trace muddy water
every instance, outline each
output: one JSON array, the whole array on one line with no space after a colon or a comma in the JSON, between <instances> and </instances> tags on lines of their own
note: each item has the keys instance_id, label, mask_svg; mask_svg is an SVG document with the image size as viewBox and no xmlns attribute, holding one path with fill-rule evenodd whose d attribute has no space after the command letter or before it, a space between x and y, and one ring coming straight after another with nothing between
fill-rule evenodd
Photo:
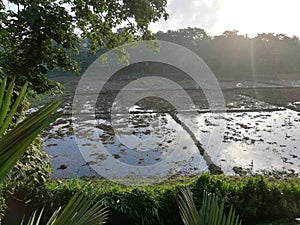
<instances>
[{"instance_id":1,"label":"muddy water","mask_svg":"<svg viewBox=\"0 0 300 225\"><path fill-rule=\"evenodd\" d=\"M161 113L136 113L131 115L127 122L122 115L115 122L114 127L111 126L111 122L107 119L92 119L77 124L80 132L76 134L76 140L71 123L71 118L66 117L58 120L49 130L44 133L45 143L44 149L50 156L50 160L55 170L53 177L72 177L91 176L104 177L113 179L134 177L149 178L161 178L174 175L183 175L205 171L207 167L193 141L187 132L176 122L172 118L169 114ZM108 115L99 115L103 118Z\"/></svg>"},{"instance_id":2,"label":"muddy water","mask_svg":"<svg viewBox=\"0 0 300 225\"><path fill-rule=\"evenodd\" d=\"M45 150L50 156L50 160L55 170L53 177L74 177L91 176L111 178L115 179L122 178L138 177L156 179L162 178L174 175L183 175L208 171L208 165L213 164L220 167L221 171L227 174L248 174L281 172L298 175L300 171L300 140L298 136L300 132L300 115L295 111L271 105L243 95L238 95L227 102L227 113L213 113L207 112L206 108L194 109L179 112L175 115L167 113L162 113L157 110L144 110L136 106L128 118L121 114L114 117L113 127L109 114L98 114L96 118L92 115L85 121L77 123L79 132L75 133L72 124L77 119L70 116L70 106L66 104L64 116L56 121L49 129L44 132ZM248 82L236 85L249 86ZM293 102L294 107L298 107L298 102Z\"/></svg>"},{"instance_id":3,"label":"muddy water","mask_svg":"<svg viewBox=\"0 0 300 225\"><path fill-rule=\"evenodd\" d=\"M300 140L299 136L300 130L300 114L289 109L270 112L243 112L214 114L206 113L198 115L185 113L179 114L179 118L190 127L192 131L202 144L203 148L212 156L212 160L218 165L220 165L225 174L232 174L239 173L239 169L249 174L260 173L270 173L277 171L300 174ZM225 128L220 125L225 123Z\"/></svg>"},{"instance_id":4,"label":"muddy water","mask_svg":"<svg viewBox=\"0 0 300 225\"><path fill-rule=\"evenodd\" d=\"M76 142L70 118L66 117L60 119L53 125L51 129L45 132L45 148L55 169L54 177L111 176L115 178L119 177L139 176L144 177L158 175L162 177L171 175L197 173L207 170L207 164L199 152L189 133L168 114L164 113L136 113L131 116L130 121L125 121L122 116L113 129L109 120L105 119L90 120L81 125L82 134L79 138L79 142ZM209 113L201 113L194 111L178 113L177 117L185 124L197 139L215 164L221 167L222 171L226 174L245 173L249 174L260 173L269 173L275 171L281 171L298 174L300 170L300 140L298 136L300 132L300 117L298 113L289 109L269 112L238 112L213 114ZM84 158L80 152L79 147L89 154ZM96 173L93 169L104 171L103 174ZM121 166L129 165L131 169ZM103 143L99 149L99 142Z\"/></svg>"}]
</instances>

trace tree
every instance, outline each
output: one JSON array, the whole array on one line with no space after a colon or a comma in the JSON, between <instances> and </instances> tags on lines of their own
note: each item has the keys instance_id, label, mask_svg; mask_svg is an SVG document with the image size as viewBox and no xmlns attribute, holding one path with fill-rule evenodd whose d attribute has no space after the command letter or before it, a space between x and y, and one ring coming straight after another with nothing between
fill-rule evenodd
<instances>
[{"instance_id":1,"label":"tree","mask_svg":"<svg viewBox=\"0 0 300 225\"><path fill-rule=\"evenodd\" d=\"M290 37L284 34L265 33L257 34L257 36L252 38L247 35L239 34L239 30L226 30L220 35L212 36L208 35L204 29L198 28L188 28L176 30L169 30L166 32L160 31L155 34L158 40L169 41L187 47L203 59L214 73L221 76L228 75L234 79L244 79L248 76L257 76L265 74L276 74L299 73L300 69L300 42L297 36Z\"/></svg>"},{"instance_id":2,"label":"tree","mask_svg":"<svg viewBox=\"0 0 300 225\"><path fill-rule=\"evenodd\" d=\"M234 38L238 37L238 30L235 30L235 29L231 31L229 30L227 30L223 32L222 36L226 38Z\"/></svg>"},{"instance_id":3,"label":"tree","mask_svg":"<svg viewBox=\"0 0 300 225\"><path fill-rule=\"evenodd\" d=\"M79 42L80 38L89 39L91 42L90 50L94 53L101 47L105 47L112 48L128 42L142 38L147 39L154 38L148 29L149 23L158 21L161 18L167 19L166 6L166 0L108 0L100 0L96 1L90 0L8 0L0 2L0 67L3 67L4 73L10 76L16 76L16 84L21 85L29 80L29 87L39 93L42 93L55 87L56 85L44 76L48 71L58 67L68 71L78 71L77 64L70 55L70 50L75 53L78 53L77 45Z\"/></svg>"}]
</instances>

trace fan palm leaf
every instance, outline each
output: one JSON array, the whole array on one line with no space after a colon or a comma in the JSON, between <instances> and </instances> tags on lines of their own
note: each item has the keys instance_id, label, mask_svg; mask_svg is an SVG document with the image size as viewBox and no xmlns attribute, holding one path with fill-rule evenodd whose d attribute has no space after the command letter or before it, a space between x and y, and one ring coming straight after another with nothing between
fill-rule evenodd
<instances>
[{"instance_id":1,"label":"fan palm leaf","mask_svg":"<svg viewBox=\"0 0 300 225\"><path fill-rule=\"evenodd\" d=\"M70 200L63 210L61 207L53 213L49 220L47 221L46 225L101 225L106 223L108 212L105 207L103 207L102 203L98 202L95 204L93 204L93 199L86 197L82 192L77 192ZM40 225L43 211L43 209L38 215L35 210L26 225ZM23 220L21 224L23 225Z\"/></svg>"},{"instance_id":2,"label":"fan palm leaf","mask_svg":"<svg viewBox=\"0 0 300 225\"><path fill-rule=\"evenodd\" d=\"M178 204L180 213L182 220L185 225L241 225L242 223L239 217L235 212L232 206L231 207L227 217L224 211L224 199L219 206L219 200L217 196L213 194L209 194L205 190L203 196L202 205L199 211L197 209L193 199L193 194L189 189L185 188L181 188L180 193L178 197Z\"/></svg>"}]
</instances>

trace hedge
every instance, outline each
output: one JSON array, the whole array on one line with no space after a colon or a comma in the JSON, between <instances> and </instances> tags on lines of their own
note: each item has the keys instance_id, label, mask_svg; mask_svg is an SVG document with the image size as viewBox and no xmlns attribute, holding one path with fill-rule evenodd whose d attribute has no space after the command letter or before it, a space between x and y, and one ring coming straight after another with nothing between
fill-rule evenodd
<instances>
[{"instance_id":1,"label":"hedge","mask_svg":"<svg viewBox=\"0 0 300 225\"><path fill-rule=\"evenodd\" d=\"M59 206L65 204L76 191L80 190L84 191L87 195L96 197L97 201L101 201L110 209L109 225L119 224L126 225L153 225L157 224L164 225L182 225L180 218L176 201L176 194L179 186L189 186L194 194L196 204L200 207L202 194L204 189L217 194L219 196L225 198L227 209L232 204L243 219L243 224L257 224L263 221L270 221L285 218L289 218L294 221L296 217L300 217L300 178L276 178L259 176L247 177L202 174L197 176L181 177L158 184L145 186L126 186L105 180L94 179L90 178L84 179L59 179L47 181L44 185L38 187L29 185L21 185L17 189L13 197L27 201L31 200L32 208L40 208L45 206L46 212L50 213Z\"/></svg>"}]
</instances>

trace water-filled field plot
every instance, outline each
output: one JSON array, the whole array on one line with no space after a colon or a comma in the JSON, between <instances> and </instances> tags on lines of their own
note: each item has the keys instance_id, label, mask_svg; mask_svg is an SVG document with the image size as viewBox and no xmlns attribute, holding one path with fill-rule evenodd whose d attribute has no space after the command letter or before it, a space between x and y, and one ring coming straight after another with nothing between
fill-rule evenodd
<instances>
[{"instance_id":1,"label":"water-filled field plot","mask_svg":"<svg viewBox=\"0 0 300 225\"><path fill-rule=\"evenodd\" d=\"M298 175L300 171L300 118L297 95L299 91L295 82L290 90L286 88L292 81L232 82L226 81L220 82L226 102L226 112L209 112L209 107L205 98L198 90L187 90L197 105L178 112L162 100L152 99L137 103L131 110L129 116L114 115L113 125L108 103L113 101L113 91L104 93L97 104L98 113L89 115L88 119L76 124L75 129L81 131L75 135L73 124L77 121L76 115L71 116L71 98L66 101L63 109L65 113L48 129L43 134L45 142L44 149L50 156L51 162L55 170L53 177L80 177L84 176L109 177L116 179L130 177L153 178L200 173L206 171L231 175L236 174L258 174ZM287 91L286 99L282 100L276 98L276 93Z\"/></svg>"}]
</instances>

